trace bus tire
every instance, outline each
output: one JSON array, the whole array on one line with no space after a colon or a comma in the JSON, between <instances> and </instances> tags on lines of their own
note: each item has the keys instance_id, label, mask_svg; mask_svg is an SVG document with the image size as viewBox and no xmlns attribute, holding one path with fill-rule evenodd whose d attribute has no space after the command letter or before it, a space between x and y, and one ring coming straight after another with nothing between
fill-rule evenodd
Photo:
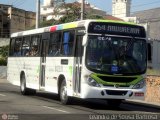
<instances>
[{"instance_id":1,"label":"bus tire","mask_svg":"<svg viewBox=\"0 0 160 120\"><path fill-rule=\"evenodd\" d=\"M110 107L119 107L123 100L119 99L109 99L108 98L107 103Z\"/></svg>"},{"instance_id":2,"label":"bus tire","mask_svg":"<svg viewBox=\"0 0 160 120\"><path fill-rule=\"evenodd\" d=\"M60 91L59 96L60 94L60 100L62 104L66 105L70 103L70 98L67 94L67 88L65 80L64 79L61 83L60 87Z\"/></svg>"},{"instance_id":3,"label":"bus tire","mask_svg":"<svg viewBox=\"0 0 160 120\"><path fill-rule=\"evenodd\" d=\"M36 90L30 89L26 87L26 82L25 75L23 74L21 75L20 86L21 94L24 95L29 95L37 93L36 92Z\"/></svg>"}]
</instances>

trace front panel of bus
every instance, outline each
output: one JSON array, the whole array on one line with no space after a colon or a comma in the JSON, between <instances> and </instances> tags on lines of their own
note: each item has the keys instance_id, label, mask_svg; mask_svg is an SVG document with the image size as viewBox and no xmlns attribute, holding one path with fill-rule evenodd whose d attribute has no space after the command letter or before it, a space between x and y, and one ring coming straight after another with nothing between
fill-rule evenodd
<instances>
[{"instance_id":1,"label":"front panel of bus","mask_svg":"<svg viewBox=\"0 0 160 120\"><path fill-rule=\"evenodd\" d=\"M81 94L83 98L98 98L107 99L105 98L114 99L143 99L145 92L145 81L144 75L146 71L147 65L146 43L145 36L145 31L143 27L134 25L115 23L105 23L93 22L89 24L87 38L84 51L84 57L85 55L84 62L85 66L82 73L82 77L84 80L82 84L82 92Z\"/></svg>"}]
</instances>

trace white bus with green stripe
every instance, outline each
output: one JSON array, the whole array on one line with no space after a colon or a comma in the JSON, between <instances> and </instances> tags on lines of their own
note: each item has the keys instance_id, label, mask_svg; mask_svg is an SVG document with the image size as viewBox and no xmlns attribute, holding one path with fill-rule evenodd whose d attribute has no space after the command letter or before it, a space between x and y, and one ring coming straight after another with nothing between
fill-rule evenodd
<instances>
[{"instance_id":1,"label":"white bus with green stripe","mask_svg":"<svg viewBox=\"0 0 160 120\"><path fill-rule=\"evenodd\" d=\"M146 37L145 29L141 26L129 23L105 20L85 20L57 25L31 30L14 33L11 36L10 47L8 61L8 65L7 78L12 84L20 86L21 92L24 95L36 93L36 91L45 91L59 94L61 102L65 104L69 103L71 98L74 97L85 99L103 99L107 100L109 104L119 105L123 99L144 99L145 93L145 75L147 66Z\"/></svg>"}]
</instances>

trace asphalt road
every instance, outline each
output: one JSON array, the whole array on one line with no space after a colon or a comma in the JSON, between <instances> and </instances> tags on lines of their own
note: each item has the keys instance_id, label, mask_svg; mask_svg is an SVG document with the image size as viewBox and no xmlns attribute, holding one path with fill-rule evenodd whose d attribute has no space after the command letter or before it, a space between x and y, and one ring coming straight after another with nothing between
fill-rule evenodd
<instances>
[{"instance_id":1,"label":"asphalt road","mask_svg":"<svg viewBox=\"0 0 160 120\"><path fill-rule=\"evenodd\" d=\"M15 120L62 120L60 119L67 120L105 120L126 120L130 119L130 120L134 119L134 120L138 119L143 120L147 119L150 120L159 120L160 118L160 109L148 106L138 105L126 102L121 104L120 107L116 108L112 108L108 106L107 102L103 100L87 100L73 99L72 104L70 105L62 105L59 101L57 95L49 93L39 92L35 95L31 96L22 96L20 92L19 87L11 85L3 80L1 80L0 85L0 120L6 120L10 119Z\"/></svg>"}]
</instances>

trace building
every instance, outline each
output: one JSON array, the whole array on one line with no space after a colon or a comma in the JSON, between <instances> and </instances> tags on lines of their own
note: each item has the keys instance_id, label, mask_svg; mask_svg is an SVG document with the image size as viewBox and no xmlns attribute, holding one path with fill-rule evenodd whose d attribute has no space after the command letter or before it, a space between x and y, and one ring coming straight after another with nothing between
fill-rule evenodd
<instances>
[{"instance_id":1,"label":"building","mask_svg":"<svg viewBox=\"0 0 160 120\"><path fill-rule=\"evenodd\" d=\"M12 7L10 7L9 6L8 11L10 22L10 33L21 31L27 30L28 29L34 26L36 21L36 16L35 12L27 11L20 9Z\"/></svg>"},{"instance_id":2,"label":"building","mask_svg":"<svg viewBox=\"0 0 160 120\"><path fill-rule=\"evenodd\" d=\"M4 38L9 37L11 33L25 30L30 28L34 26L36 21L36 14L35 12L27 11L13 7L14 6L8 5L0 4L0 38Z\"/></svg>"},{"instance_id":3,"label":"building","mask_svg":"<svg viewBox=\"0 0 160 120\"><path fill-rule=\"evenodd\" d=\"M11 6L7 5L0 4L0 37L7 38L5 37L9 37L10 33L10 29L9 26L10 28L10 23L8 17L8 8Z\"/></svg>"},{"instance_id":4,"label":"building","mask_svg":"<svg viewBox=\"0 0 160 120\"><path fill-rule=\"evenodd\" d=\"M41 7L40 12L42 21L53 19L52 18L54 10L54 1L52 0L44 0L43 5L41 5Z\"/></svg>"},{"instance_id":5,"label":"building","mask_svg":"<svg viewBox=\"0 0 160 120\"><path fill-rule=\"evenodd\" d=\"M112 16L122 19L127 22L137 23L137 18L136 17L132 17L130 16L131 6L131 0L112 0Z\"/></svg>"},{"instance_id":6,"label":"building","mask_svg":"<svg viewBox=\"0 0 160 120\"><path fill-rule=\"evenodd\" d=\"M131 2L131 0L112 0L112 15L116 17L121 18L130 17Z\"/></svg>"},{"instance_id":7,"label":"building","mask_svg":"<svg viewBox=\"0 0 160 120\"><path fill-rule=\"evenodd\" d=\"M41 13L40 11L41 16L41 20L43 21L53 19L57 20L61 18L63 16L63 12L66 10L61 10L59 13L59 15L55 15L55 11L59 5L63 4L64 2L65 4L65 0L44 0L43 5L41 5Z\"/></svg>"},{"instance_id":8,"label":"building","mask_svg":"<svg viewBox=\"0 0 160 120\"><path fill-rule=\"evenodd\" d=\"M153 9L146 10L140 11L139 11L131 15L132 16L136 17L138 21L139 24L147 24L148 26L148 30L147 28L148 32L148 37L153 40L160 40L160 31L159 33L160 27L160 8L155 8Z\"/></svg>"}]
</instances>

